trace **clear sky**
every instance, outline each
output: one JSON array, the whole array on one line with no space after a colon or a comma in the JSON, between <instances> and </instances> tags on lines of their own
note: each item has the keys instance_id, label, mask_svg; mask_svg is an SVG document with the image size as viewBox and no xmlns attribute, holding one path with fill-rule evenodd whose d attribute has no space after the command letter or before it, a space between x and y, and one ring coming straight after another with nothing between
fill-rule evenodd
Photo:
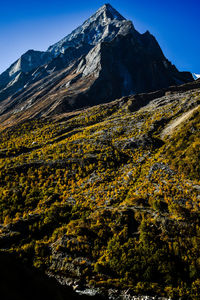
<instances>
[{"instance_id":1,"label":"clear sky","mask_svg":"<svg viewBox=\"0 0 200 300\"><path fill-rule=\"evenodd\" d=\"M8 67L25 52L29 49L41 50L45 50L52 44L64 37L79 25L80 25L101 6L106 3L109 3L125 17L133 21L135 28L142 33L148 30L156 37L166 57L176 65L179 70L186 70L200 74L200 37L199 33L200 25L200 0L112 0L108 1L94 0L73 0L75 1L59 0L1 0L0 17L0 73Z\"/></svg>"}]
</instances>

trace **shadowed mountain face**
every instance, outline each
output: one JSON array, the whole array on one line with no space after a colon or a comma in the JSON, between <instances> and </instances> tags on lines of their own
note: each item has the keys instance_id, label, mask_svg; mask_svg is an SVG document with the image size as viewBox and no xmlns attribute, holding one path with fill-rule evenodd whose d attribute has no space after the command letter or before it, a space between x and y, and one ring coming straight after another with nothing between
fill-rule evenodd
<instances>
[{"instance_id":1,"label":"shadowed mountain face","mask_svg":"<svg viewBox=\"0 0 200 300\"><path fill-rule=\"evenodd\" d=\"M127 20L108 4L102 7L81 26L57 43L49 47L46 53L31 50L26 53L6 71L0 75L0 122L5 121L6 126L28 118L47 116L58 113L105 102L127 95L153 91L158 89L193 81L192 74L185 72L180 72L164 56L155 38L148 32L141 34L136 31L131 21Z\"/></svg>"},{"instance_id":2,"label":"shadowed mountain face","mask_svg":"<svg viewBox=\"0 0 200 300\"><path fill-rule=\"evenodd\" d=\"M72 287L63 286L58 283L55 279L49 277L35 269L26 266L18 259L14 255L10 255L6 253L0 252L0 256L1 272L0 276L1 284L1 298L5 300L9 300L13 299L18 300L28 300L26 299L34 300L39 299L45 300L49 299L60 300L99 300L104 299L99 296L91 297L85 295L81 296L77 293L73 291Z\"/></svg>"}]
</instances>

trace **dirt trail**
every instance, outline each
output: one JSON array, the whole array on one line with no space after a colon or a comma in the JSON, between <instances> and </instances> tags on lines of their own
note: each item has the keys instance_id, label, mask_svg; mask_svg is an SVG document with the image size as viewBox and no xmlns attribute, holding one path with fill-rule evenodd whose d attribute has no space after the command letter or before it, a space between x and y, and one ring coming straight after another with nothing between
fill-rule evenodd
<instances>
[{"instance_id":1,"label":"dirt trail","mask_svg":"<svg viewBox=\"0 0 200 300\"><path fill-rule=\"evenodd\" d=\"M200 105L198 105L198 106L185 113L181 116L169 123L161 133L161 138L163 138L172 134L175 129L182 123L186 121L193 113L195 111L199 108L200 108Z\"/></svg>"}]
</instances>

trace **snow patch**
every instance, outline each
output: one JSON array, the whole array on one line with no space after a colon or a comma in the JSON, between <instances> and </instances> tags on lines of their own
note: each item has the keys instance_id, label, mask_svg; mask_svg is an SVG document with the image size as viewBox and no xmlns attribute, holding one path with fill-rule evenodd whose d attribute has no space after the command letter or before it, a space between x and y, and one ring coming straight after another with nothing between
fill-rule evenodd
<instances>
[{"instance_id":1,"label":"snow patch","mask_svg":"<svg viewBox=\"0 0 200 300\"><path fill-rule=\"evenodd\" d=\"M194 79L196 80L200 78L200 74L192 73L194 74L192 74Z\"/></svg>"},{"instance_id":2,"label":"snow patch","mask_svg":"<svg viewBox=\"0 0 200 300\"><path fill-rule=\"evenodd\" d=\"M20 72L19 74L17 74L13 80L9 82L10 83L6 86L9 87L13 85L13 84L17 82L21 74Z\"/></svg>"},{"instance_id":3,"label":"snow patch","mask_svg":"<svg viewBox=\"0 0 200 300\"><path fill-rule=\"evenodd\" d=\"M19 59L18 60L14 65L9 72L9 76L11 76L19 71L20 71L21 67L21 58Z\"/></svg>"},{"instance_id":4,"label":"snow patch","mask_svg":"<svg viewBox=\"0 0 200 300\"><path fill-rule=\"evenodd\" d=\"M56 67L52 68L54 69L48 70L47 71L48 75L49 74L53 73Z\"/></svg>"}]
</instances>

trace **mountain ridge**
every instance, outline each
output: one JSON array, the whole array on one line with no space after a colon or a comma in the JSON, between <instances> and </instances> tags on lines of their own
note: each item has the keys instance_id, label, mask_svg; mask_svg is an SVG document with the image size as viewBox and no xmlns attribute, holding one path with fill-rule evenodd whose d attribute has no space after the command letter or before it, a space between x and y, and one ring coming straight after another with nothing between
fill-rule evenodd
<instances>
[{"instance_id":1,"label":"mountain ridge","mask_svg":"<svg viewBox=\"0 0 200 300\"><path fill-rule=\"evenodd\" d=\"M70 34L58 42L48 48L48 52L43 52L31 50L26 53L0 76L0 121L6 120L9 125L15 115L18 120L22 114L26 117L44 116L56 114L62 111L70 111L86 106L94 105L132 94L144 92L149 92L174 85L178 85L193 81L192 75L188 72L180 72L167 60L154 36L147 31L143 34L138 33L131 21L127 20L110 5L106 4ZM20 61L26 61L23 66Z\"/></svg>"}]
</instances>

